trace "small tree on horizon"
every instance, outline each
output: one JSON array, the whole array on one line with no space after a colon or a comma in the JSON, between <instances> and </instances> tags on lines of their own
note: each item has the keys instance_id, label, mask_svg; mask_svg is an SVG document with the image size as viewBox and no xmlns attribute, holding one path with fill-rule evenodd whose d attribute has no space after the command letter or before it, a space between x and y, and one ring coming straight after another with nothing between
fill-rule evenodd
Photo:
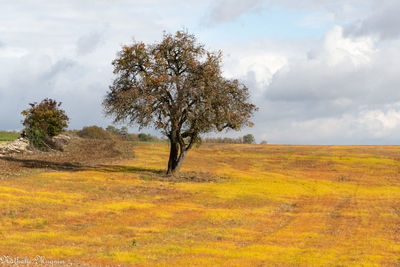
<instances>
[{"instance_id":1,"label":"small tree on horizon","mask_svg":"<svg viewBox=\"0 0 400 267\"><path fill-rule=\"evenodd\" d=\"M255 143L255 139L253 135L251 134L246 134L248 135L244 135L243 138L243 143L246 144L253 144Z\"/></svg>"},{"instance_id":2,"label":"small tree on horizon","mask_svg":"<svg viewBox=\"0 0 400 267\"><path fill-rule=\"evenodd\" d=\"M38 103L30 103L30 108L23 111L20 113L25 116L25 118L22 123L25 127L24 132L33 147L42 148L48 147L47 143L48 139L61 133L68 127L68 123L69 119L64 110L63 111L60 107L62 103L52 99L47 98Z\"/></svg>"},{"instance_id":3,"label":"small tree on horizon","mask_svg":"<svg viewBox=\"0 0 400 267\"><path fill-rule=\"evenodd\" d=\"M113 116L115 122L125 121L132 125L137 124L141 128L152 126L162 132L170 140L170 151L167 174L175 174L179 169L187 152L200 140L200 135L209 132L218 132L229 129L238 130L245 126L252 126L250 119L256 109L255 105L248 102L249 98L248 88L237 80L226 79L222 77L221 68L222 52L208 52L202 44L197 43L195 36L178 30L175 35L165 33L161 42L149 45L142 42L135 42L131 45L125 45L112 63L116 77L105 98L103 104L107 115Z\"/></svg>"}]
</instances>

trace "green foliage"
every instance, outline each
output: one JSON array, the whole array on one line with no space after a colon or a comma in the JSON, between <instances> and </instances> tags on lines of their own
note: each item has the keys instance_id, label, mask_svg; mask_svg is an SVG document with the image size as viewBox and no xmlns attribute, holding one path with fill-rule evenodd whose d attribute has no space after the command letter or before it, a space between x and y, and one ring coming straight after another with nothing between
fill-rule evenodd
<instances>
[{"instance_id":1,"label":"green foliage","mask_svg":"<svg viewBox=\"0 0 400 267\"><path fill-rule=\"evenodd\" d=\"M22 123L25 127L24 134L29 138L31 145L32 145L38 148L43 148L48 146L46 143L46 139L50 138L59 134L65 130L68 126L69 119L64 110L60 109L61 102L59 103L52 99L47 98L38 103L30 103L30 108L23 111L20 113L26 117Z\"/></svg>"},{"instance_id":2,"label":"green foliage","mask_svg":"<svg viewBox=\"0 0 400 267\"><path fill-rule=\"evenodd\" d=\"M248 135L244 135L243 138L243 143L246 144L253 144L255 143L255 139L253 135L251 134L246 134Z\"/></svg>"},{"instance_id":3,"label":"green foliage","mask_svg":"<svg viewBox=\"0 0 400 267\"><path fill-rule=\"evenodd\" d=\"M139 141L149 142L154 141L158 141L158 138L155 137L149 134L141 133L139 133L138 136Z\"/></svg>"},{"instance_id":4,"label":"green foliage","mask_svg":"<svg viewBox=\"0 0 400 267\"><path fill-rule=\"evenodd\" d=\"M215 138L204 138L202 139L203 143L212 143L229 144L243 144L243 138L241 137L236 138L222 137L217 137Z\"/></svg>"},{"instance_id":5,"label":"green foliage","mask_svg":"<svg viewBox=\"0 0 400 267\"><path fill-rule=\"evenodd\" d=\"M31 145L37 148L42 148L46 147L45 138L46 140L46 135L42 129L38 128L31 128L31 129L25 131L26 136L29 140Z\"/></svg>"},{"instance_id":6,"label":"green foliage","mask_svg":"<svg viewBox=\"0 0 400 267\"><path fill-rule=\"evenodd\" d=\"M114 126L110 125L108 127L107 125L106 131L107 131L115 135L118 134L119 134L120 130Z\"/></svg>"},{"instance_id":7,"label":"green foliage","mask_svg":"<svg viewBox=\"0 0 400 267\"><path fill-rule=\"evenodd\" d=\"M105 130L101 127L99 127L94 125L92 126L84 127L83 129L77 132L77 135L80 137L89 139L93 139L110 140L115 138L113 136L110 132Z\"/></svg>"},{"instance_id":8,"label":"green foliage","mask_svg":"<svg viewBox=\"0 0 400 267\"><path fill-rule=\"evenodd\" d=\"M138 141L139 139L137 134L132 134L128 132L128 128L125 126L123 126L119 129L114 126L110 125L108 127L107 125L106 131L113 135L114 136L118 139L124 141Z\"/></svg>"},{"instance_id":9,"label":"green foliage","mask_svg":"<svg viewBox=\"0 0 400 267\"><path fill-rule=\"evenodd\" d=\"M18 138L20 135L19 133L15 132L9 132L1 131L0 134L0 142L7 141L12 141L18 139Z\"/></svg>"},{"instance_id":10,"label":"green foliage","mask_svg":"<svg viewBox=\"0 0 400 267\"><path fill-rule=\"evenodd\" d=\"M255 144L255 139L253 135L252 134L248 134L241 137L233 138L225 137L207 138L203 138L203 143L212 143L231 144ZM268 143L265 141L260 142L263 144L264 144Z\"/></svg>"}]
</instances>

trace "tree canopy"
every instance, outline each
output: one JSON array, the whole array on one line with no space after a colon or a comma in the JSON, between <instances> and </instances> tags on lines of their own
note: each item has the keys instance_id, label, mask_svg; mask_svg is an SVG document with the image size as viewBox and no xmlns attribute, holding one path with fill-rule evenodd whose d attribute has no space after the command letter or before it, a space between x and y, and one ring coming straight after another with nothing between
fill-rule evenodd
<instances>
[{"instance_id":1,"label":"tree canopy","mask_svg":"<svg viewBox=\"0 0 400 267\"><path fill-rule=\"evenodd\" d=\"M23 111L20 113L25 116L25 118L22 123L25 127L24 131L30 142L34 146L39 148L48 147L47 140L48 142L48 138L55 136L61 133L68 127L68 123L69 119L64 110L60 108L62 103L52 99L47 98L38 103L30 103L30 108Z\"/></svg>"},{"instance_id":2,"label":"tree canopy","mask_svg":"<svg viewBox=\"0 0 400 267\"><path fill-rule=\"evenodd\" d=\"M201 134L214 131L221 131L225 129L238 130L245 126L252 126L250 119L256 109L255 105L249 103L249 95L248 88L237 80L223 78L221 70L222 51L213 52L207 51L202 44L198 43L195 36L183 31L178 31L174 35L165 33L161 42L152 44L147 44L139 42L123 46L117 57L113 62L115 78L103 102L106 114L114 117L115 122L125 122L142 128L151 126L161 131L170 140L171 148L168 166L168 173L172 174L178 170L188 150L196 143L200 141Z\"/></svg>"},{"instance_id":3,"label":"tree canopy","mask_svg":"<svg viewBox=\"0 0 400 267\"><path fill-rule=\"evenodd\" d=\"M246 134L248 135L244 135L243 138L243 143L246 144L253 144L255 143L255 139L253 135L251 134Z\"/></svg>"}]
</instances>

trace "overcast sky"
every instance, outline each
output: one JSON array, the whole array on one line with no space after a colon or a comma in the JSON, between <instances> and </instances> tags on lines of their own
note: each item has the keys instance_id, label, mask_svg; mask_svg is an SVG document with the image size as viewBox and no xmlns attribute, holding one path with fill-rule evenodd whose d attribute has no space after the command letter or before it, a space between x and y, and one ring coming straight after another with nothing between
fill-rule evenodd
<instances>
[{"instance_id":1,"label":"overcast sky","mask_svg":"<svg viewBox=\"0 0 400 267\"><path fill-rule=\"evenodd\" d=\"M61 102L71 120L69 128L76 129L91 125L108 126L112 120L104 117L101 103L113 78L111 62L123 44L129 44L134 40L152 43L161 39L163 31L172 32L186 28L211 50L222 50L224 54L223 70L226 78L238 78L250 88L252 100L259 108L254 118L255 126L238 132L223 133L231 137L252 133L258 141L264 140L276 144L400 144L400 0L205 0L199 1L169 0L0 0L0 130L22 129L20 111L27 108L29 102L39 102L47 96ZM156 133L149 128L148 133Z\"/></svg>"}]
</instances>

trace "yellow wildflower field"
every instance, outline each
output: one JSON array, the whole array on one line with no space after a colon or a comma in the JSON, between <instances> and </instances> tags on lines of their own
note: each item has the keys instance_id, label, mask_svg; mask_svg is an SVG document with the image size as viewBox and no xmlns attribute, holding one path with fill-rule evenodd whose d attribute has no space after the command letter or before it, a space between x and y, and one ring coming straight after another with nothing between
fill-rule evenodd
<instances>
[{"instance_id":1,"label":"yellow wildflower field","mask_svg":"<svg viewBox=\"0 0 400 267\"><path fill-rule=\"evenodd\" d=\"M0 181L0 259L33 259L38 256L61 263L92 266L338 266L370 266L385 265L394 266L400 263L400 146L294 146L272 145L221 145L205 144L189 152L183 164L180 176L170 179L162 175L167 165L169 149L167 144L141 143L136 146L134 159L81 171L43 173Z\"/></svg>"}]
</instances>

